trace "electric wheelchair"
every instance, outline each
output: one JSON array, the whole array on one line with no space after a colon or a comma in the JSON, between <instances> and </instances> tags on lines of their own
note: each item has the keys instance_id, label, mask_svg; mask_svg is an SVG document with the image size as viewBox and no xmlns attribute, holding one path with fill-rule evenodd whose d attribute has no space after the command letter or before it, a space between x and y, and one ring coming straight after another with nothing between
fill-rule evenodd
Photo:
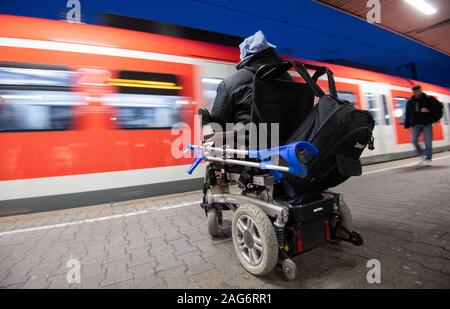
<instances>
[{"instance_id":1,"label":"electric wheelchair","mask_svg":"<svg viewBox=\"0 0 450 309\"><path fill-rule=\"evenodd\" d=\"M194 162L188 173L192 172L203 159L207 162L201 207L205 210L209 234L214 237L220 236L223 219L223 211L229 210L233 211L231 233L235 251L243 267L252 274L262 276L268 274L279 264L288 280L293 280L297 274L297 267L290 258L328 242L348 241L359 246L364 242L357 232L352 231L351 214L341 194L329 191L309 192L302 192L302 188L292 188L283 179L283 173L290 173L303 178L308 172L306 167L296 157L296 152L307 152L311 156L317 155L318 151L312 144L305 142L284 144L314 106L314 93L309 85L279 78L289 70L289 64L265 65L256 72L254 79L251 115L252 123L278 124L279 146L263 148L247 143L245 148L234 145L237 131L215 133L209 126L211 119L209 112L203 108L199 110L203 129L200 145L189 145L188 150L194 152ZM270 145L270 127L254 126L249 129L258 130L257 134L261 137L261 130L265 130L265 143ZM316 70L312 77L316 81L325 71L324 67L305 65L307 69Z\"/></svg>"}]
</instances>

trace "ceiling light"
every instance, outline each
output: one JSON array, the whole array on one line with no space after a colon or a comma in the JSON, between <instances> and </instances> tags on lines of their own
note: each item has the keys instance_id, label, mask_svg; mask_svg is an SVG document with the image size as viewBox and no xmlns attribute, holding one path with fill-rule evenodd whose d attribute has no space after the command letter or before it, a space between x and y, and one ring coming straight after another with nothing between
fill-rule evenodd
<instances>
[{"instance_id":1,"label":"ceiling light","mask_svg":"<svg viewBox=\"0 0 450 309\"><path fill-rule=\"evenodd\" d=\"M403 0L406 2L422 12L427 15L431 15L436 13L438 11L435 8L424 0Z\"/></svg>"},{"instance_id":2,"label":"ceiling light","mask_svg":"<svg viewBox=\"0 0 450 309\"><path fill-rule=\"evenodd\" d=\"M220 84L222 81L222 79L214 78L202 78L201 82L202 81L204 83L216 84Z\"/></svg>"}]
</instances>

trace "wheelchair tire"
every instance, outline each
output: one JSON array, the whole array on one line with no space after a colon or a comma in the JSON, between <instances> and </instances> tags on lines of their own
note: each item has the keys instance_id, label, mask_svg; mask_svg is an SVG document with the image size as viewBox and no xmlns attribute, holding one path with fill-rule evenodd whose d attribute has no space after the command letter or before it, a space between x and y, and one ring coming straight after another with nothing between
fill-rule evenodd
<instances>
[{"instance_id":1,"label":"wheelchair tire","mask_svg":"<svg viewBox=\"0 0 450 309\"><path fill-rule=\"evenodd\" d=\"M211 208L211 209L207 211L207 225L209 234L213 237L219 237L221 233L221 229L223 220L222 215L222 211L217 209L218 208Z\"/></svg>"},{"instance_id":2,"label":"wheelchair tire","mask_svg":"<svg viewBox=\"0 0 450 309\"><path fill-rule=\"evenodd\" d=\"M340 223L340 225L350 231L353 229L352 222L352 216L350 210L344 200L339 205Z\"/></svg>"},{"instance_id":3,"label":"wheelchair tire","mask_svg":"<svg viewBox=\"0 0 450 309\"><path fill-rule=\"evenodd\" d=\"M250 273L257 276L262 276L271 272L277 264L278 260L278 243L274 227L268 216L259 208L253 205L242 205L233 213L232 228L232 237L235 251L243 267Z\"/></svg>"},{"instance_id":4,"label":"wheelchair tire","mask_svg":"<svg viewBox=\"0 0 450 309\"><path fill-rule=\"evenodd\" d=\"M283 272L284 275L287 280L292 281L296 279L297 277L297 273L298 273L296 264L290 259L286 259L281 262L281 265Z\"/></svg>"}]
</instances>

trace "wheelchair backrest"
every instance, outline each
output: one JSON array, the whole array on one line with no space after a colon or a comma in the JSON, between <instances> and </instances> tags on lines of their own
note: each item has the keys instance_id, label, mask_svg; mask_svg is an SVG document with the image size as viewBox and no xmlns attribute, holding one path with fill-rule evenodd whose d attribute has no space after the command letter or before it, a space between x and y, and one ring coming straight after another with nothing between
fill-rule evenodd
<instances>
[{"instance_id":1,"label":"wheelchair backrest","mask_svg":"<svg viewBox=\"0 0 450 309\"><path fill-rule=\"evenodd\" d=\"M253 97L253 101L251 113L251 121L256 124L259 129L257 137L264 133L268 137L267 146L272 147L277 145L270 145L271 136L270 127L272 123L279 123L279 145L284 145L289 138L299 126L313 107L314 99L314 94L310 87L306 84L295 82L287 72L293 65L288 62L284 62L279 64L262 66L256 73L254 78ZM264 127L258 125L261 123L267 123L268 132L262 132ZM250 132L252 137L256 136L254 132Z\"/></svg>"}]
</instances>

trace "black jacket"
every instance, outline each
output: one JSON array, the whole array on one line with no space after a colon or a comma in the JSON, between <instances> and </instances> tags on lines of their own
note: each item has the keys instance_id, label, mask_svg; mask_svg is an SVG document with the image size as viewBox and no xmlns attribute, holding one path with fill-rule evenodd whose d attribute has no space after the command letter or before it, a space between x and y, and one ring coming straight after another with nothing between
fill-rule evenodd
<instances>
[{"instance_id":1,"label":"black jacket","mask_svg":"<svg viewBox=\"0 0 450 309\"><path fill-rule=\"evenodd\" d=\"M435 98L422 93L422 94L418 99L413 96L407 102L405 118L404 127L408 128L418 124L426 125L427 124L431 124L438 121L440 117L441 107L441 103ZM430 111L428 113L424 113L419 110L425 107Z\"/></svg>"},{"instance_id":2,"label":"black jacket","mask_svg":"<svg viewBox=\"0 0 450 309\"><path fill-rule=\"evenodd\" d=\"M236 67L238 71L234 73L225 79L219 84L216 97L211 112L212 121L221 124L225 131L225 123L231 123L235 124L240 122L244 124L250 122L250 116L252 100L253 86L253 79L256 72L262 65L279 63L281 60L277 55L273 48L268 48L259 52L240 62Z\"/></svg>"}]
</instances>

